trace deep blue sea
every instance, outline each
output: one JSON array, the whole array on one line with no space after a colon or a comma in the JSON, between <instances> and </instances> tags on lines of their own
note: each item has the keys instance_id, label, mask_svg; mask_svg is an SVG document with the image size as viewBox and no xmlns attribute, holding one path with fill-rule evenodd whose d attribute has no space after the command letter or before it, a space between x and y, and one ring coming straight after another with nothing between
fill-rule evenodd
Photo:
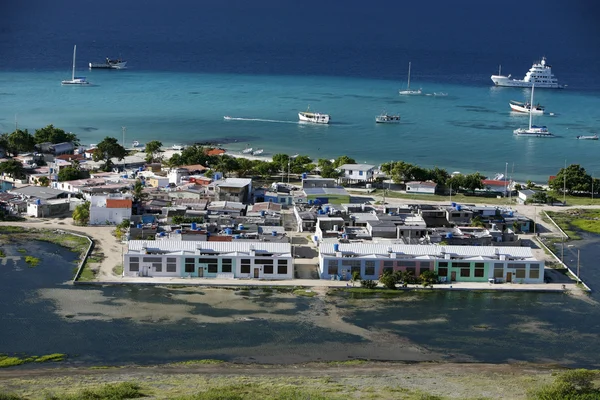
<instances>
[{"instance_id":1,"label":"deep blue sea","mask_svg":"<svg viewBox=\"0 0 600 400\"><path fill-rule=\"evenodd\" d=\"M75 132L86 143L96 143L107 135L122 139L122 127L127 127L125 144L160 139L166 146L211 140L237 151L249 145L265 149L265 156L279 152L302 153L315 158L349 155L361 162L377 163L399 159L429 167L438 165L451 171L493 173L504 171L507 162L511 176L543 183L566 163L580 163L592 174L600 173L599 142L577 141L576 136L600 132L600 37L600 2L549 0L538 6L513 0L498 2L433 0L424 2L377 1L373 2L265 1L228 0L209 2L186 0L158 1L25 0L1 2L0 17L0 132L10 132L17 126L32 130L50 124ZM528 123L528 117L510 114L508 100L528 100L530 90L514 88L493 88L490 78L502 64L502 72L521 78L540 57L546 56L561 84L568 85L565 90L536 90L536 100L556 115L539 117L533 123L547 125L557 139L515 138L511 131ZM297 124L297 112L310 106L312 110L331 114L333 123L328 126L309 126ZM60 80L70 78L73 45L77 45L77 75L85 75L92 84L88 87L61 87ZM88 62L100 62L106 57L122 57L128 61L127 71L87 70ZM411 87L421 87L425 94L448 93L444 96L401 97L397 92L406 86L409 60L412 64ZM376 126L374 117L384 110L402 115L400 125ZM223 121L225 114L241 120Z\"/></svg>"}]
</instances>

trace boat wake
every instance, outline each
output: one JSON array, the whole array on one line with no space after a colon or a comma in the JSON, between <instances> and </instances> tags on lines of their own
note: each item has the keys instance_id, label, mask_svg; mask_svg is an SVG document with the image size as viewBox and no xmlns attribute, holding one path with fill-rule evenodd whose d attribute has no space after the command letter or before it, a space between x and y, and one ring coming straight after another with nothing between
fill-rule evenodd
<instances>
[{"instance_id":1,"label":"boat wake","mask_svg":"<svg viewBox=\"0 0 600 400\"><path fill-rule=\"evenodd\" d=\"M299 122L295 121L275 120L270 119L252 118L234 117L228 116L224 116L224 120L246 121L262 122L277 123L285 123L296 124Z\"/></svg>"}]
</instances>

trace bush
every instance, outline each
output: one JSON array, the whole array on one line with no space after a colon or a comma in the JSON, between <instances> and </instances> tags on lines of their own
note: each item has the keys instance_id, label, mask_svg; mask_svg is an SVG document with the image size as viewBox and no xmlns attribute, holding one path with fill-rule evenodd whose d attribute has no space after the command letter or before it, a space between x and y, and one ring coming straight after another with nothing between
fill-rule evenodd
<instances>
[{"instance_id":1,"label":"bush","mask_svg":"<svg viewBox=\"0 0 600 400\"><path fill-rule=\"evenodd\" d=\"M383 284L387 289L396 289L396 285L398 282L398 278L397 274L392 273L385 271L379 278L379 282Z\"/></svg>"},{"instance_id":2,"label":"bush","mask_svg":"<svg viewBox=\"0 0 600 400\"><path fill-rule=\"evenodd\" d=\"M377 286L377 282L372 280L361 280L361 286L368 289L375 289Z\"/></svg>"},{"instance_id":3,"label":"bush","mask_svg":"<svg viewBox=\"0 0 600 400\"><path fill-rule=\"evenodd\" d=\"M539 400L553 400L557 399L580 400L590 400L600 398L600 389L594 385L594 381L598 376L598 372L581 369L577 369L562 373L552 384L545 386L538 390L530 393L529 398Z\"/></svg>"}]
</instances>

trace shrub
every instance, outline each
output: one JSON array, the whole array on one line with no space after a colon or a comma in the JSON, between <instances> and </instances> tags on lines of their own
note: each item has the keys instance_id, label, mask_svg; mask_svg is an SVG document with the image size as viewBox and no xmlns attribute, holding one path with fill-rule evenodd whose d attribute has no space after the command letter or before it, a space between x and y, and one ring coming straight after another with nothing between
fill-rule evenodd
<instances>
[{"instance_id":1,"label":"shrub","mask_svg":"<svg viewBox=\"0 0 600 400\"><path fill-rule=\"evenodd\" d=\"M379 278L379 282L383 284L387 289L396 289L396 285L398 282L398 278L397 274L392 273L385 271Z\"/></svg>"},{"instance_id":2,"label":"shrub","mask_svg":"<svg viewBox=\"0 0 600 400\"><path fill-rule=\"evenodd\" d=\"M375 289L377 286L377 282L372 280L361 280L361 286L368 289Z\"/></svg>"}]
</instances>

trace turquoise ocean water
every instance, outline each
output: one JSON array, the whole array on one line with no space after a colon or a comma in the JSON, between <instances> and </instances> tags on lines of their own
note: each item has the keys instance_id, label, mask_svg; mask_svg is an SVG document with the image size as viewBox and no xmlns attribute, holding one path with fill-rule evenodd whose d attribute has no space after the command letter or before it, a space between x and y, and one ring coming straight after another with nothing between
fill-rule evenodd
<instances>
[{"instance_id":1,"label":"turquoise ocean water","mask_svg":"<svg viewBox=\"0 0 600 400\"><path fill-rule=\"evenodd\" d=\"M580 163L592 174L600 173L599 142L576 140L576 136L599 133L600 128L600 99L596 93L565 90L535 90L535 101L545 105L549 115L534 118L534 124L545 124L559 137L551 139L514 137L512 130L528 124L528 116L511 113L508 103L511 99L524 101L529 99L529 89L429 82L419 77L414 69L412 87L423 87L424 96L400 96L397 91L405 86L404 76L393 80L322 76L288 76L136 71L134 67L124 71L79 70L78 75L86 75L93 84L88 87L61 87L60 80L68 77L70 71L36 72L0 72L0 131L7 132L14 130L15 118L20 128L36 129L50 123L76 133L84 144L96 143L107 135L122 139L122 127L126 127L126 145L136 140L142 143L156 139L167 145L214 141L236 152L249 146L265 149L265 156L281 152L306 154L314 158L330 158L346 154L360 162L379 163L391 160L403 160L427 167L440 166L451 171L478 172L489 175L506 171L517 179L530 179L543 183L566 163ZM297 112L310 106L311 110L330 114L333 122L328 126L298 124ZM384 110L402 115L399 125L376 125L373 118ZM223 120L225 115L240 119ZM441 92L448 96L432 95Z\"/></svg>"}]
</instances>

